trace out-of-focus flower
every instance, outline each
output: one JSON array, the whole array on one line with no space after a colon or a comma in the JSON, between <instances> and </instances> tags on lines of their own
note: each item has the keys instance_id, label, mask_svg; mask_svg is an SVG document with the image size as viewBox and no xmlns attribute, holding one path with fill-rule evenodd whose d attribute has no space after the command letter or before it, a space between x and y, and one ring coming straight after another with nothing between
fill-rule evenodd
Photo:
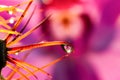
<instances>
[{"instance_id":1,"label":"out-of-focus flower","mask_svg":"<svg viewBox=\"0 0 120 80\"><path fill-rule=\"evenodd\" d=\"M89 40L93 30L93 25L91 17L89 14L91 12L87 13L84 9L85 9L84 3L78 0L58 0L53 0L48 4L44 4L43 2L42 6L45 10L45 12L43 14L45 17L47 14L51 14L52 17L48 20L49 24L44 23L42 28L43 28L42 30L44 34L46 39L55 40L53 39L62 40L69 40L72 44L74 47L74 54L69 57L71 58L68 58L62 63L56 65L55 67L55 71L53 71L54 75L54 76L53 80L98 80L98 79L96 75L89 64L84 58L88 50L89 46ZM52 50L56 53L61 53L63 52L59 50L61 49L54 49ZM61 67L63 70L62 72L60 69Z\"/></svg>"},{"instance_id":2,"label":"out-of-focus flower","mask_svg":"<svg viewBox=\"0 0 120 80\"><path fill-rule=\"evenodd\" d=\"M84 29L82 20L79 18L79 16L81 12L80 9L82 8L79 6L73 6L72 8L65 10L66 9L62 10L52 10L48 11L51 12L52 16L50 19L50 27L51 33L54 37L55 38L61 40L65 40L66 38L75 39L81 36L83 32Z\"/></svg>"},{"instance_id":3,"label":"out-of-focus flower","mask_svg":"<svg viewBox=\"0 0 120 80\"><path fill-rule=\"evenodd\" d=\"M87 14L84 9L84 3L83 3L78 0L75 1L71 0L68 3L67 0L63 1L58 1L60 0L56 1L54 0L50 3L46 5L44 3L43 5L43 9L45 9L45 12L43 13L46 17L47 14L51 14L51 18L48 21L49 24L44 23L42 29L42 30L45 35L45 37L50 39L51 40L57 39L58 40L70 40L73 44L74 45L76 50L74 50L79 52L75 52L76 54L73 54L76 55L77 53L78 56L81 52L82 54L81 50L85 49L85 44L86 46L89 40L89 37L91 34L93 30L93 25L92 20L88 12ZM60 3L59 2L61 3L65 2L65 3L61 5L56 5ZM49 33L49 37L48 35Z\"/></svg>"},{"instance_id":4,"label":"out-of-focus flower","mask_svg":"<svg viewBox=\"0 0 120 80\"><path fill-rule=\"evenodd\" d=\"M120 75L119 77L120 71L120 63L119 65L120 57L120 27L119 17L120 13L120 1L118 0L103 0L105 1L97 0L100 2L99 5L101 9L101 17L99 25L98 23L98 28L95 34L96 35L93 39L93 43L92 43L94 47L93 47L95 52L91 52L88 56L87 58L90 63L91 65L92 63L92 65L96 71L100 79L101 80L116 80L120 79Z\"/></svg>"},{"instance_id":5,"label":"out-of-focus flower","mask_svg":"<svg viewBox=\"0 0 120 80\"><path fill-rule=\"evenodd\" d=\"M88 13L86 19L84 15L85 22L89 23L89 19L93 18L92 21L94 21L96 25L94 32L95 37L93 36L91 44L92 50L92 51L96 51L98 52L92 53L88 52L88 54L83 56L79 54L85 54L86 50L87 52L89 48L86 47L91 46L86 42L89 41L89 36L90 38L89 31L91 34L91 30L88 28L84 29L86 30L85 32L86 38L85 36L81 37L84 39L82 40L76 37L78 39L76 40L71 40L73 44L75 47L75 54L73 54L69 60L70 64L66 59L66 62L59 64L56 65L56 69L54 73L55 75L55 76L54 80L68 80L66 79L70 80L81 80L81 78L79 79L78 76L83 77L82 79L84 80L88 77L88 79L87 80L96 80L98 79L94 77L97 75L99 79L100 80L116 80L120 79L119 74L119 60L120 62L119 53L120 53L119 48L119 34L118 34L120 31L119 26L116 30L115 24L114 26L116 20L120 13L120 1L118 0L103 0L105 1L99 0L80 0L82 3L82 1L86 3L84 4L83 5L83 11L84 9L85 13ZM58 33L63 34L63 33L66 34L65 30L69 28L64 28L64 26L61 20L61 16L63 19L63 15L65 14L61 14L62 12L64 13L64 11L69 12L70 8L73 7L76 2L72 0L40 0L44 2L43 8L47 9L45 10L47 11L42 14L45 15L51 11L53 12L52 15L58 19L53 21L53 19L49 20L49 24L44 24L43 31L46 35L50 35L45 38L50 39L56 39L54 38L61 39L65 39L64 35L61 37L56 36ZM117 30L117 36L111 46L111 44L110 44L113 39L114 35L114 33L115 35ZM78 59L78 58L73 59L73 55L76 55L77 52L77 56L80 55L82 59ZM91 67L90 67L91 65L95 71L96 73L95 75L90 72L92 72ZM86 67L84 60L87 59L88 59L88 65ZM85 72L85 71L93 75L90 75L92 78L89 77L88 76ZM56 25L56 28L52 29L49 28L54 26L53 25L53 24ZM59 31L58 26L60 27L60 25L63 29ZM84 67L77 67L75 63ZM68 37L66 37L67 40L69 36L70 36L70 38L72 33L70 32ZM53 49L57 51L56 52L60 53L59 50ZM83 52L81 52L81 48L82 49L84 48ZM100 52L98 51L103 51L104 49L105 51L106 52ZM90 27L90 23L89 25L87 23L87 27L88 26ZM71 13L65 13L69 15ZM63 71L60 70L62 67ZM117 26L118 26L119 23L118 21ZM106 51L106 49L107 49L109 50ZM57 21L57 23L53 23L56 22ZM58 15L56 16L53 15ZM72 20L71 16L70 17ZM59 21L59 26L58 24ZM64 70L64 75L63 73ZM59 12L59 16L58 14ZM82 43L82 47L81 45ZM71 63L70 61L71 59ZM81 71L81 75L80 73Z\"/></svg>"},{"instance_id":6,"label":"out-of-focus flower","mask_svg":"<svg viewBox=\"0 0 120 80\"><path fill-rule=\"evenodd\" d=\"M80 15L83 11L81 5L77 5L79 4L76 2L80 2L76 0L76 1L71 0L67 2L68 1L64 1L64 4L63 1L59 1L59 0L57 1L53 0L52 2L47 5L46 5L45 9L46 9L45 15L51 14L50 22L49 26L51 35L54 37L52 38L55 38L59 40L65 40L66 38L75 39L82 35L84 29L83 24L80 18ZM57 3L60 3L58 6Z\"/></svg>"}]
</instances>

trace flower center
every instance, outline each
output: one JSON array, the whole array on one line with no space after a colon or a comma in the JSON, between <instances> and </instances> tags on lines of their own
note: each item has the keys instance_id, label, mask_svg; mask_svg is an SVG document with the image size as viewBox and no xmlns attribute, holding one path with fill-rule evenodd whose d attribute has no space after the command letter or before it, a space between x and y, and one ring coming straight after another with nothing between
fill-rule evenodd
<instances>
[{"instance_id":1,"label":"flower center","mask_svg":"<svg viewBox=\"0 0 120 80\"><path fill-rule=\"evenodd\" d=\"M61 24L62 23L64 27L68 27L70 24L70 20L66 17L65 17L61 20Z\"/></svg>"},{"instance_id":2,"label":"flower center","mask_svg":"<svg viewBox=\"0 0 120 80\"><path fill-rule=\"evenodd\" d=\"M6 44L4 40L0 40L0 70L4 67L5 67L7 59L7 51Z\"/></svg>"}]
</instances>

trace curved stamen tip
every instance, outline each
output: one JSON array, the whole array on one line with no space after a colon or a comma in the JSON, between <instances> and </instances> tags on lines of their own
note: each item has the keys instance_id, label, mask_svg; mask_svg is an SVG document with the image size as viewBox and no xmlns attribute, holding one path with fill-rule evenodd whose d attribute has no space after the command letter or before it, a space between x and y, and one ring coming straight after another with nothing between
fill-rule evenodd
<instances>
[{"instance_id":1,"label":"curved stamen tip","mask_svg":"<svg viewBox=\"0 0 120 80\"><path fill-rule=\"evenodd\" d=\"M73 46L69 43L65 43L67 44L61 45L63 49L66 53L71 54L73 51Z\"/></svg>"}]
</instances>

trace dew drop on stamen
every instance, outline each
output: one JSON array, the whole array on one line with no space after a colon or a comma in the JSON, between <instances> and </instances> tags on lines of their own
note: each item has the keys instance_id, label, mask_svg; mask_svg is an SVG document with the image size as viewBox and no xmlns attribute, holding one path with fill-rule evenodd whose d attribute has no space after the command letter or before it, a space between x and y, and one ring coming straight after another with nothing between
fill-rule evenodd
<instances>
[{"instance_id":1,"label":"dew drop on stamen","mask_svg":"<svg viewBox=\"0 0 120 80\"><path fill-rule=\"evenodd\" d=\"M7 12L11 15L13 15L13 14L15 10L16 9L12 7L14 6L9 6L8 8L12 9Z\"/></svg>"},{"instance_id":2,"label":"dew drop on stamen","mask_svg":"<svg viewBox=\"0 0 120 80\"><path fill-rule=\"evenodd\" d=\"M64 44L66 45L62 45L63 48L65 52L69 54L73 52L73 47L70 45Z\"/></svg>"},{"instance_id":3,"label":"dew drop on stamen","mask_svg":"<svg viewBox=\"0 0 120 80\"><path fill-rule=\"evenodd\" d=\"M12 16L9 20L9 23L12 24L15 22L15 18L13 17Z\"/></svg>"},{"instance_id":4,"label":"dew drop on stamen","mask_svg":"<svg viewBox=\"0 0 120 80\"><path fill-rule=\"evenodd\" d=\"M13 11L8 11L8 12L11 16L13 13Z\"/></svg>"},{"instance_id":5,"label":"dew drop on stamen","mask_svg":"<svg viewBox=\"0 0 120 80\"><path fill-rule=\"evenodd\" d=\"M15 55L18 55L20 53L16 52Z\"/></svg>"}]
</instances>

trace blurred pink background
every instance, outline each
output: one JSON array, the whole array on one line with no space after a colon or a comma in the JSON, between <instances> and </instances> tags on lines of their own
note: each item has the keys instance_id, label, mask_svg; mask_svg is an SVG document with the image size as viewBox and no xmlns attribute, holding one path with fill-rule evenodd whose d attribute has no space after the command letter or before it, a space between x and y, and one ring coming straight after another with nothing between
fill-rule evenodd
<instances>
[{"instance_id":1,"label":"blurred pink background","mask_svg":"<svg viewBox=\"0 0 120 80\"><path fill-rule=\"evenodd\" d=\"M120 1L118 0L86 0L34 0L34 2L30 8L28 13L32 12L33 8L33 6L37 5L37 7L33 16L26 30L25 31L29 30L29 29L37 24L41 20L50 15L51 15L49 19L44 22L39 29L38 29L33 33L29 36L22 40L17 46L30 44L35 43L42 41L54 41L58 40L63 41L68 41L72 44L74 48L74 52L68 57L64 59L58 63L45 69L47 72L52 74L53 75L53 79L51 80L120 80L120 48ZM41 67L46 64L66 54L61 48L60 46L55 46L53 47L48 47L35 49L31 50L31 54L29 55L25 61L38 67ZM23 1L24 0L19 0L18 2L15 0L11 0L13 1L8 0L4 1L0 0L0 4L8 5L12 5ZM45 80L47 76L41 73L36 73L37 77L38 75L39 80ZM27 14L22 22L20 26L22 26L26 23L27 19L29 16L29 14ZM13 56L20 59L25 54L23 53ZM7 68L4 68L2 74L6 76L6 72ZM30 76L30 80L35 80L35 78L31 77ZM0 14L0 16L5 16L4 14ZM24 9L24 6L21 8Z\"/></svg>"}]
</instances>

